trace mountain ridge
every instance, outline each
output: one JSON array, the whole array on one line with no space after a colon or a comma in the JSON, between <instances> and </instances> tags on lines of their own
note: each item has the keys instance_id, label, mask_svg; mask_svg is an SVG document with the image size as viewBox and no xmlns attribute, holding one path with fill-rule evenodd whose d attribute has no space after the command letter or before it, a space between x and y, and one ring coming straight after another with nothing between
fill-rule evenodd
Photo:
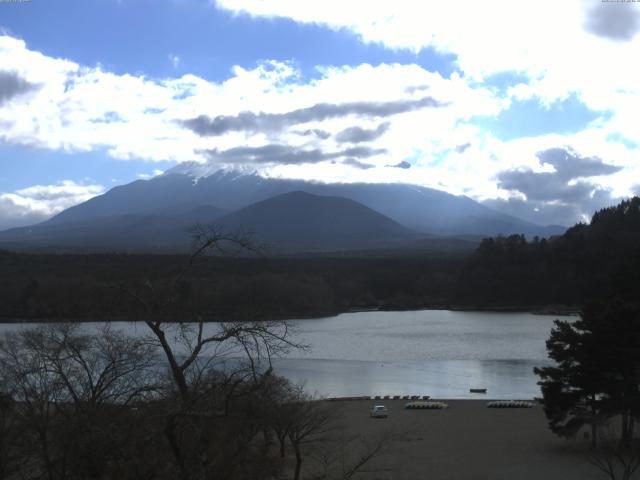
<instances>
[{"instance_id":1,"label":"mountain ridge","mask_svg":"<svg viewBox=\"0 0 640 480\"><path fill-rule=\"evenodd\" d=\"M352 248L359 249L383 245L400 245L410 240L434 235L444 237L509 235L513 233L544 237L560 233L562 229L542 227L492 210L464 196L455 196L442 191L408 184L374 183L324 183L265 177L256 174L229 170L219 170L210 175L199 176L172 170L150 180L139 180L113 188L104 194L72 207L39 224L0 232L0 246L54 247L134 248L138 251L172 248L186 248L188 236L184 233L190 225L217 223L226 228L238 228L240 224L250 230L260 230L269 242L302 249ZM313 230L313 221L299 213L290 224L282 223L282 213L299 202L308 204L308 216L317 216L330 203L334 212L325 216L323 229ZM359 241L348 242L346 237L350 227L358 223L356 211L377 227L358 237ZM259 209L256 205L281 196L279 201L272 202L264 215L237 213L245 209ZM339 223L340 214L351 212L350 220ZM312 234L303 239L305 230L315 231L316 242ZM242 223L238 219L243 215L249 215ZM270 224L263 221L263 216L271 219Z\"/></svg>"},{"instance_id":2,"label":"mountain ridge","mask_svg":"<svg viewBox=\"0 0 640 480\"><path fill-rule=\"evenodd\" d=\"M324 183L299 180L263 177L253 172L245 173L232 170L219 170L207 176L190 175L183 166L181 170L172 169L159 176L149 180L140 180L114 188L106 193L64 211L46 222L54 223L65 222L73 219L129 213L151 213L172 207L181 202L187 207L194 208L203 204L210 204L229 211L233 211L274 196L292 191L303 191L318 195L349 198L383 214L411 229L438 235L458 235L463 234L486 235L521 233L528 235L547 236L564 232L564 228L540 226L506 214L495 211L464 196L457 196L438 190L411 184L375 183Z\"/></svg>"}]
</instances>

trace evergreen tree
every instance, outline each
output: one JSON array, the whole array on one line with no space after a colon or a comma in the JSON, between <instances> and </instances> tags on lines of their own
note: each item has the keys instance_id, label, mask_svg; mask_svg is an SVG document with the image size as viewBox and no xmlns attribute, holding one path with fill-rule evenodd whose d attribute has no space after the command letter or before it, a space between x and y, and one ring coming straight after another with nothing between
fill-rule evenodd
<instances>
[{"instance_id":1,"label":"evergreen tree","mask_svg":"<svg viewBox=\"0 0 640 480\"><path fill-rule=\"evenodd\" d=\"M541 378L540 384L544 399L544 408L552 431L561 436L573 437L584 425L591 425L592 442L595 446L597 425L612 416L620 415L622 420L621 439L628 444L633 437L634 419L640 416L640 310L637 306L617 302L610 304L592 304L583 309L580 320L574 322L556 320L549 339L546 344L549 357L555 361L556 366L533 369Z\"/></svg>"}]
</instances>

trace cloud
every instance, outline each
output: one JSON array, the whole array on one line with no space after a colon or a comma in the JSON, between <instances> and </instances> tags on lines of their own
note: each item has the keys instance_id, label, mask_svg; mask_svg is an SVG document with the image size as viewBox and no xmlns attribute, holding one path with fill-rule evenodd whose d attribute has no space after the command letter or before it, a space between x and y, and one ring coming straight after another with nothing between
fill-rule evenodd
<instances>
[{"instance_id":1,"label":"cloud","mask_svg":"<svg viewBox=\"0 0 640 480\"><path fill-rule=\"evenodd\" d=\"M500 211L539 225L558 225L569 227L578 222L588 222L597 210L617 203L621 200L613 196L606 190L596 190L593 197L589 197L586 201L579 203L556 203L534 202L518 198L500 199L492 199L481 202L486 206L495 210Z\"/></svg>"},{"instance_id":2,"label":"cloud","mask_svg":"<svg viewBox=\"0 0 640 480\"><path fill-rule=\"evenodd\" d=\"M313 149L305 149L289 145L275 144L271 144L258 147L237 147L224 151L212 150L204 152L209 159L215 163L244 165L251 164L278 164L282 165L295 164L312 164L332 160L344 158L347 163L353 166L356 159L367 158L386 153L386 150L366 147L353 147L337 151L327 152L317 148Z\"/></svg>"},{"instance_id":3,"label":"cloud","mask_svg":"<svg viewBox=\"0 0 640 480\"><path fill-rule=\"evenodd\" d=\"M137 75L121 75L43 54L28 48L25 41L0 35L0 65L39 88L30 94L28 102L10 102L0 105L0 143L72 152L102 150L111 158L182 162L207 160L206 151L222 152L241 147L255 148L275 144L290 145L301 151L335 152L343 150L344 144L336 139L367 140L373 148L387 150L392 158L406 158L414 152L432 150L475 115L497 115L507 104L489 89L476 85L457 75L446 78L415 64L390 64L347 66L318 66L315 76L307 77L290 62L262 61L253 68L233 67L228 78L214 82L189 74L176 78L155 79ZM430 97L419 93L428 88Z\"/></svg>"},{"instance_id":4,"label":"cloud","mask_svg":"<svg viewBox=\"0 0 640 480\"><path fill-rule=\"evenodd\" d=\"M538 153L538 157L541 163L552 165L555 169L558 177L564 180L614 174L623 168L614 165L605 164L600 158L582 157L573 152L560 148L553 148Z\"/></svg>"},{"instance_id":5,"label":"cloud","mask_svg":"<svg viewBox=\"0 0 640 480\"><path fill-rule=\"evenodd\" d=\"M136 176L140 179L147 180L160 175L164 173L162 170L158 169L154 169L151 173L141 173Z\"/></svg>"},{"instance_id":6,"label":"cloud","mask_svg":"<svg viewBox=\"0 0 640 480\"><path fill-rule=\"evenodd\" d=\"M27 81L15 72L11 71L4 71L0 70L0 106L15 97L17 97L27 93L38 89L38 85L33 84Z\"/></svg>"},{"instance_id":7,"label":"cloud","mask_svg":"<svg viewBox=\"0 0 640 480\"><path fill-rule=\"evenodd\" d=\"M629 1L540 0L536 2L515 2L507 0L489 0L459 4L455 2L421 2L418 8L415 0L397 0L393 2L370 2L331 0L319 2L301 2L297 0L215 0L216 7L238 14L264 18L287 18L299 23L319 25L343 32L348 31L364 43L381 45L389 49L417 52L429 47L440 61L439 53L454 57L451 64L465 79L482 83L497 75L506 74L521 81L513 85L493 86L498 90L506 90L508 99L535 99L545 106L568 98L573 95L591 110L612 111L611 121L630 138L640 141L640 134L635 121L640 105L640 72L635 63L640 47L640 37L637 33L640 3ZM405 92L415 92L414 86L431 85L417 81L405 86Z\"/></svg>"},{"instance_id":8,"label":"cloud","mask_svg":"<svg viewBox=\"0 0 640 480\"><path fill-rule=\"evenodd\" d=\"M640 9L631 2L597 2L588 11L586 17L584 26L587 31L595 35L615 41L631 41L640 30Z\"/></svg>"},{"instance_id":9,"label":"cloud","mask_svg":"<svg viewBox=\"0 0 640 480\"><path fill-rule=\"evenodd\" d=\"M352 102L340 104L323 103L285 113L255 113L246 111L232 116L217 116L213 118L203 115L182 122L186 127L203 136L217 136L232 132L277 132L292 126L305 123L323 121L351 115L360 116L371 118L387 117L424 108L441 107L445 105L431 97L426 97L416 100L401 100L385 102Z\"/></svg>"},{"instance_id":10,"label":"cloud","mask_svg":"<svg viewBox=\"0 0 640 480\"><path fill-rule=\"evenodd\" d=\"M591 182L581 179L597 176L610 175L623 169L617 166L606 164L597 158L581 157L573 152L558 148L554 148L538 153L538 157L542 165L550 165L555 168L553 172L535 172L530 169L518 170L508 170L499 173L497 177L500 188L521 193L528 199L542 201L554 201L564 203L574 203L581 202L591 197L598 187Z\"/></svg>"},{"instance_id":11,"label":"cloud","mask_svg":"<svg viewBox=\"0 0 640 480\"><path fill-rule=\"evenodd\" d=\"M79 184L70 180L65 180L57 184L51 185L37 185L17 190L11 193L0 194L0 229L29 225L43 221L65 209L88 200L93 197L103 193L105 188L100 185L90 185Z\"/></svg>"},{"instance_id":12,"label":"cloud","mask_svg":"<svg viewBox=\"0 0 640 480\"><path fill-rule=\"evenodd\" d=\"M387 165L387 167L404 169L408 169L412 166L409 162L405 161L402 161L398 163L393 165Z\"/></svg>"},{"instance_id":13,"label":"cloud","mask_svg":"<svg viewBox=\"0 0 640 480\"><path fill-rule=\"evenodd\" d=\"M405 88L405 92L409 94L412 94L418 92L425 91L429 89L429 85L413 85Z\"/></svg>"},{"instance_id":14,"label":"cloud","mask_svg":"<svg viewBox=\"0 0 640 480\"><path fill-rule=\"evenodd\" d=\"M465 152L471 145L472 144L469 142L455 146L455 152L460 154Z\"/></svg>"},{"instance_id":15,"label":"cloud","mask_svg":"<svg viewBox=\"0 0 640 480\"><path fill-rule=\"evenodd\" d=\"M367 129L356 126L347 128L336 134L336 141L340 143L357 143L370 142L379 138L390 128L390 122L384 122L374 129Z\"/></svg>"},{"instance_id":16,"label":"cloud","mask_svg":"<svg viewBox=\"0 0 640 480\"><path fill-rule=\"evenodd\" d=\"M368 163L362 162L354 158L347 158L341 162L345 165L364 170L370 169L375 167L376 166Z\"/></svg>"},{"instance_id":17,"label":"cloud","mask_svg":"<svg viewBox=\"0 0 640 480\"><path fill-rule=\"evenodd\" d=\"M583 157L569 150L558 148L553 148L538 153L537 156L543 168L553 167L553 171L535 171L531 169L507 170L497 174L498 187L515 193L517 196L506 199L491 199L484 202L488 206L540 223L561 223L568 225L579 219L587 220L595 210L616 201L609 189L592 182L591 177L611 175L622 170L621 167L604 163L601 159L592 157Z\"/></svg>"},{"instance_id":18,"label":"cloud","mask_svg":"<svg viewBox=\"0 0 640 480\"><path fill-rule=\"evenodd\" d=\"M303 136L309 136L313 135L320 139L325 140L331 137L331 133L321 129L306 129L308 130L298 131L294 131L293 133Z\"/></svg>"}]
</instances>

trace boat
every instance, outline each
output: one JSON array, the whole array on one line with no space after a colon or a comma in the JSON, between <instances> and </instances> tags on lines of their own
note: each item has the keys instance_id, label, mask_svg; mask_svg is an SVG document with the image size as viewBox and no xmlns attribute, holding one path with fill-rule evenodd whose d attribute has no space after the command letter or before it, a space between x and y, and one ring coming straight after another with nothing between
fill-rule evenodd
<instances>
[{"instance_id":1,"label":"boat","mask_svg":"<svg viewBox=\"0 0 640 480\"><path fill-rule=\"evenodd\" d=\"M470 388L470 393L487 393L487 389L485 388Z\"/></svg>"}]
</instances>

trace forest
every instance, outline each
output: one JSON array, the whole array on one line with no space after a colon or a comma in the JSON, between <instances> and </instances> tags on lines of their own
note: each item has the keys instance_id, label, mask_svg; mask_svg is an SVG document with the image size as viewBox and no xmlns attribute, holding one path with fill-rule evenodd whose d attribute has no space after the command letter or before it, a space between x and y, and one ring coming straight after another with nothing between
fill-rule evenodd
<instances>
[{"instance_id":1,"label":"forest","mask_svg":"<svg viewBox=\"0 0 640 480\"><path fill-rule=\"evenodd\" d=\"M593 301L617 298L635 300L640 282L640 197L634 197L613 207L602 209L594 214L589 224L578 223L561 236L528 241L521 235L484 239L478 248L465 262L458 276L454 297L456 303L468 306L474 305L480 308L503 307L531 307L547 305L581 305Z\"/></svg>"},{"instance_id":2,"label":"forest","mask_svg":"<svg viewBox=\"0 0 640 480\"><path fill-rule=\"evenodd\" d=\"M172 306L154 313L166 320L181 320L196 313L207 321L271 319L317 317L357 310L381 309L396 310L429 308L552 311L577 309L586 302L609 297L633 298L640 283L640 198L634 197L615 206L596 212L590 224L577 224L560 237L526 239L522 234L484 239L472 254L454 250L447 252L347 252L312 256L279 257L262 254L200 257L175 286L173 280L188 260L188 255L76 254L31 254L0 251L0 318L4 321L95 320L140 320L144 314L131 296L123 295L123 290L144 291L151 287L159 294L175 290L181 300Z\"/></svg>"}]
</instances>

